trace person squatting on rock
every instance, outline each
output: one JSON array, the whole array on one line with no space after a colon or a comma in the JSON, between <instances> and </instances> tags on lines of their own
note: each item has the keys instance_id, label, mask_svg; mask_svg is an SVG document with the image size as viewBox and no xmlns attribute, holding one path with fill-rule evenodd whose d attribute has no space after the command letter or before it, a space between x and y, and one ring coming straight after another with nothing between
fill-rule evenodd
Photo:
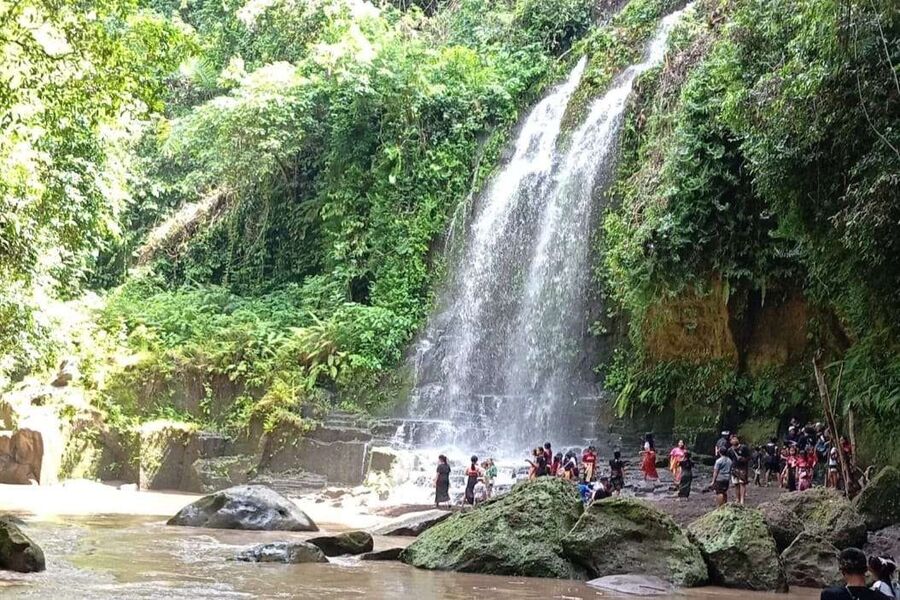
<instances>
[{"instance_id":1,"label":"person squatting on rock","mask_svg":"<svg viewBox=\"0 0 900 600\"><path fill-rule=\"evenodd\" d=\"M866 586L866 577L865 577L868 566L866 556L861 550L854 548L848 548L840 552L838 560L839 569L846 585L831 587L823 590L820 595L820 600L885 600L886 596Z\"/></svg>"}]
</instances>

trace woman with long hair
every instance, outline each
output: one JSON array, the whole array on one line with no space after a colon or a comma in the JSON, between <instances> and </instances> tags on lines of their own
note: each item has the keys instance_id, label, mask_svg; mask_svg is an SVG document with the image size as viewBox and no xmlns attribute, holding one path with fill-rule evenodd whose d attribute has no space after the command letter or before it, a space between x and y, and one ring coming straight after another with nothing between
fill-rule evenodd
<instances>
[{"instance_id":1,"label":"woman with long hair","mask_svg":"<svg viewBox=\"0 0 900 600\"><path fill-rule=\"evenodd\" d=\"M439 455L435 481L435 507L439 507L440 503L450 503L449 489L451 468L445 455Z\"/></svg>"}]
</instances>

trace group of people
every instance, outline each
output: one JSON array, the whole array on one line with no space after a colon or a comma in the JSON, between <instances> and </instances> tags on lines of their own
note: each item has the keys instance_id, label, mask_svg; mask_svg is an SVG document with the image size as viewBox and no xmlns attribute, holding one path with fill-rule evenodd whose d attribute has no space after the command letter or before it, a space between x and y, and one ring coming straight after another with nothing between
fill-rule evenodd
<instances>
[{"instance_id":1,"label":"group of people","mask_svg":"<svg viewBox=\"0 0 900 600\"><path fill-rule=\"evenodd\" d=\"M695 464L691 453L686 447L684 440L679 440L669 453L669 468L673 477L673 483L672 488L677 499L686 500L690 496ZM641 469L645 481L654 481L660 478L656 467L657 457L653 433L648 433L644 436L641 452Z\"/></svg>"},{"instance_id":2,"label":"group of people","mask_svg":"<svg viewBox=\"0 0 900 600\"><path fill-rule=\"evenodd\" d=\"M900 600L900 585L894 579L894 575L897 569L897 564L893 557L885 556L872 556L867 559L866 555L860 550L856 548L847 548L840 553L838 558L839 566L845 585L826 589L821 592L820 600ZM871 574L872 584L868 586L866 578L867 571Z\"/></svg>"},{"instance_id":3,"label":"group of people","mask_svg":"<svg viewBox=\"0 0 900 600\"><path fill-rule=\"evenodd\" d=\"M471 456L470 463L465 472L466 480L466 486L463 498L465 504L474 505L487 499L493 495L494 482L498 474L498 469L491 457L479 463L477 456ZM435 506L438 507L442 504L450 505L451 501L449 493L451 468L446 455L439 455L435 481Z\"/></svg>"},{"instance_id":4,"label":"group of people","mask_svg":"<svg viewBox=\"0 0 900 600\"><path fill-rule=\"evenodd\" d=\"M613 453L613 457L608 461L609 469L608 474L602 473L599 464L600 457L596 447L591 445L583 449L580 458L576 450L568 450L565 454L561 452L554 453L551 442L546 442L543 446L534 448L531 458L526 460L529 467L528 477L532 479L545 476L562 478L577 483L580 494L585 503L619 494L624 486L625 464L618 450Z\"/></svg>"}]
</instances>

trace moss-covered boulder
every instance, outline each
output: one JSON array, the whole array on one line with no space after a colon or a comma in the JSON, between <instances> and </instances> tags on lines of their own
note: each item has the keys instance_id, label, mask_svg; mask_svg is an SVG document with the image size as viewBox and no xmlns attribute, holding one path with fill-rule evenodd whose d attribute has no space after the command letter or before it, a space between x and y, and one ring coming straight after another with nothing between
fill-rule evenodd
<instances>
[{"instance_id":1,"label":"moss-covered boulder","mask_svg":"<svg viewBox=\"0 0 900 600\"><path fill-rule=\"evenodd\" d=\"M777 544L779 551L783 551L804 531L820 538L840 549L851 547L862 547L866 541L866 525L861 515L850 501L836 490L823 488L814 488L801 492L785 493L776 500L760 505L766 522Z\"/></svg>"},{"instance_id":2,"label":"moss-covered boulder","mask_svg":"<svg viewBox=\"0 0 900 600\"><path fill-rule=\"evenodd\" d=\"M892 466L886 466L878 473L862 491L854 501L854 505L863 516L868 528L872 530L878 530L900 522L900 470Z\"/></svg>"},{"instance_id":3,"label":"moss-covered boulder","mask_svg":"<svg viewBox=\"0 0 900 600\"><path fill-rule=\"evenodd\" d=\"M18 526L9 519L0 519L0 569L22 572L36 572L45 570L46 566L43 551L39 546L20 530Z\"/></svg>"},{"instance_id":4,"label":"moss-covered boulder","mask_svg":"<svg viewBox=\"0 0 900 600\"><path fill-rule=\"evenodd\" d=\"M582 504L574 486L569 482L554 478L541 478L516 484L509 493L491 499L469 511L456 514L422 533L401 555L402 562L421 568L492 574L562 578L578 577L581 573L562 556L561 540L577 521L582 511Z\"/></svg>"},{"instance_id":5,"label":"moss-covered boulder","mask_svg":"<svg viewBox=\"0 0 900 600\"><path fill-rule=\"evenodd\" d=\"M708 578L707 568L699 550L669 516L647 503L628 498L616 498L594 503L586 510L574 527L562 540L564 555L575 564L581 566L593 577L622 574L636 574L656 576L680 586L696 586L705 583Z\"/></svg>"},{"instance_id":6,"label":"moss-covered boulder","mask_svg":"<svg viewBox=\"0 0 900 600\"><path fill-rule=\"evenodd\" d=\"M769 591L786 591L787 585L775 542L765 523L762 513L758 510L734 504L726 505L699 518L688 526L689 534L699 547L708 565L711 582L724 586Z\"/></svg>"},{"instance_id":7,"label":"moss-covered boulder","mask_svg":"<svg viewBox=\"0 0 900 600\"><path fill-rule=\"evenodd\" d=\"M374 546L372 535L363 531L351 531L332 536L321 536L309 539L308 542L320 548L326 556L331 557L345 555L357 555L372 551Z\"/></svg>"},{"instance_id":8,"label":"moss-covered boulder","mask_svg":"<svg viewBox=\"0 0 900 600\"><path fill-rule=\"evenodd\" d=\"M831 544L805 532L800 534L788 548L781 554L781 561L785 567L788 584L797 586L822 588L842 583L842 577L838 567L838 549Z\"/></svg>"}]
</instances>

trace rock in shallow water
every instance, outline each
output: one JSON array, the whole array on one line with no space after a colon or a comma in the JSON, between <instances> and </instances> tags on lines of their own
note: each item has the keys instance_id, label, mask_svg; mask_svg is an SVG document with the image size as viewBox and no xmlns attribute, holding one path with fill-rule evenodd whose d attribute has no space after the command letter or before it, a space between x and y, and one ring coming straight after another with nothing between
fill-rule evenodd
<instances>
[{"instance_id":1,"label":"rock in shallow water","mask_svg":"<svg viewBox=\"0 0 900 600\"><path fill-rule=\"evenodd\" d=\"M784 550L804 531L827 541L839 549L850 547L862 547L866 541L866 526L862 517L853 505L840 493L832 489L815 488L806 491L786 493L780 496L777 500L760 505L760 509L780 551Z\"/></svg>"},{"instance_id":2,"label":"rock in shallow water","mask_svg":"<svg viewBox=\"0 0 900 600\"><path fill-rule=\"evenodd\" d=\"M562 556L561 540L576 522L582 510L582 504L574 486L569 482L554 478L542 478L516 484L509 493L494 498L469 511L455 514L421 534L401 555L401 561L420 568L492 574L542 577L571 578L581 575L580 570Z\"/></svg>"},{"instance_id":3,"label":"rock in shallow water","mask_svg":"<svg viewBox=\"0 0 900 600\"><path fill-rule=\"evenodd\" d=\"M41 548L19 529L17 525L6 519L0 519L0 569L22 572L35 572L44 571L46 567L44 554Z\"/></svg>"},{"instance_id":4,"label":"rock in shallow water","mask_svg":"<svg viewBox=\"0 0 900 600\"><path fill-rule=\"evenodd\" d=\"M267 487L254 485L243 485L226 489L206 496L183 508L166 523L172 525L227 529L260 530L318 531L316 524L290 500Z\"/></svg>"},{"instance_id":5,"label":"rock in shallow water","mask_svg":"<svg viewBox=\"0 0 900 600\"><path fill-rule=\"evenodd\" d=\"M263 544L253 547L239 554L236 559L240 561L253 562L269 562L294 564L299 563L320 563L328 561L321 549L309 542L274 542L276 543Z\"/></svg>"},{"instance_id":6,"label":"rock in shallow water","mask_svg":"<svg viewBox=\"0 0 900 600\"><path fill-rule=\"evenodd\" d=\"M360 560L371 561L395 561L400 560L400 556L404 549L398 547L396 548L390 548L375 552L368 552L360 556Z\"/></svg>"},{"instance_id":7,"label":"rock in shallow water","mask_svg":"<svg viewBox=\"0 0 900 600\"><path fill-rule=\"evenodd\" d=\"M373 551L374 543L371 534L361 531L352 531L333 536L322 536L309 539L308 542L320 548L325 555L331 557L345 555L355 555Z\"/></svg>"},{"instance_id":8,"label":"rock in shallow water","mask_svg":"<svg viewBox=\"0 0 900 600\"><path fill-rule=\"evenodd\" d=\"M595 577L623 574L641 574L659 577L676 585L690 587L704 584L708 577L707 567L697 547L693 545L671 517L647 503L629 498L615 498L593 503L584 513L573 528L561 541L565 557L584 568Z\"/></svg>"},{"instance_id":9,"label":"rock in shallow water","mask_svg":"<svg viewBox=\"0 0 900 600\"><path fill-rule=\"evenodd\" d=\"M452 513L446 510L433 509L431 510L409 514L390 521L379 527L369 530L375 535L398 536L409 536L414 537L419 535L428 529L450 517Z\"/></svg>"},{"instance_id":10,"label":"rock in shallow water","mask_svg":"<svg viewBox=\"0 0 900 600\"><path fill-rule=\"evenodd\" d=\"M839 551L833 545L806 532L800 534L788 548L781 554L781 560L785 567L788 583L797 586L821 588L839 584L843 581L838 566L838 557Z\"/></svg>"},{"instance_id":11,"label":"rock in shallow water","mask_svg":"<svg viewBox=\"0 0 900 600\"><path fill-rule=\"evenodd\" d=\"M780 562L775 542L767 527L760 511L735 504L726 505L697 519L688 528L689 533L698 545L709 567L711 582L724 586L769 591L787 591L786 578Z\"/></svg>"},{"instance_id":12,"label":"rock in shallow water","mask_svg":"<svg viewBox=\"0 0 900 600\"><path fill-rule=\"evenodd\" d=\"M613 575L587 581L586 585L603 590L607 590L624 594L639 596L647 596L670 595L674 594L676 589L672 584L658 577L641 575Z\"/></svg>"}]
</instances>

